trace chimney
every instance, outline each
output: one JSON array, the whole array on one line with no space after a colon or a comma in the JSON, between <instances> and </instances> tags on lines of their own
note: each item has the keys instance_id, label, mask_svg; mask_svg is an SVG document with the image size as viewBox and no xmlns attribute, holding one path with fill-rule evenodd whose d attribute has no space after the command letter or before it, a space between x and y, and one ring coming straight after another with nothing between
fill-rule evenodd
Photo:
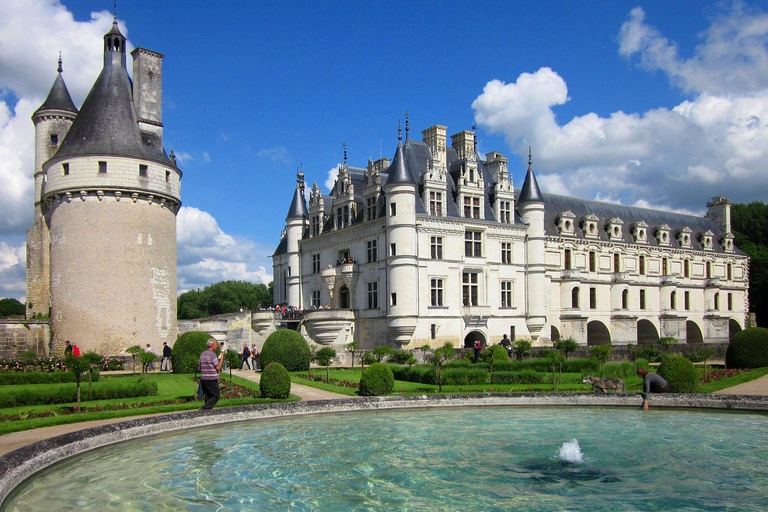
<instances>
[{"instance_id":1,"label":"chimney","mask_svg":"<svg viewBox=\"0 0 768 512\"><path fill-rule=\"evenodd\" d=\"M131 53L133 60L133 87L134 105L139 128L142 134L145 144L150 145L161 151L163 150L162 97L162 63L163 55L143 48L136 48Z\"/></svg>"},{"instance_id":2,"label":"chimney","mask_svg":"<svg viewBox=\"0 0 768 512\"><path fill-rule=\"evenodd\" d=\"M447 165L446 148L446 140L447 126L435 125L422 131L423 141L430 150L433 160L434 167L445 169Z\"/></svg>"}]
</instances>

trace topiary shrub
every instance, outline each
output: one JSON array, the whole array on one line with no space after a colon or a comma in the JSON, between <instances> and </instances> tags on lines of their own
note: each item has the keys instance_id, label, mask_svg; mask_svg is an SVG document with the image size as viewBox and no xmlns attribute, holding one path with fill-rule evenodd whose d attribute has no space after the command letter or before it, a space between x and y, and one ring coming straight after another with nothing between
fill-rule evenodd
<instances>
[{"instance_id":1,"label":"topiary shrub","mask_svg":"<svg viewBox=\"0 0 768 512\"><path fill-rule=\"evenodd\" d=\"M692 362L683 356L675 355L669 355L664 357L658 369L658 374L667 381L670 387L670 392L677 393L691 393L696 392L698 385L698 374Z\"/></svg>"},{"instance_id":2,"label":"topiary shrub","mask_svg":"<svg viewBox=\"0 0 768 512\"><path fill-rule=\"evenodd\" d=\"M287 371L308 371L310 364L310 352L309 347L303 336L296 331L288 329L284 329L276 331L269 335L263 346L260 357L260 364L264 368L273 362L277 362L284 366Z\"/></svg>"},{"instance_id":3,"label":"topiary shrub","mask_svg":"<svg viewBox=\"0 0 768 512\"><path fill-rule=\"evenodd\" d=\"M394 377L392 372L386 364L380 363L374 363L364 369L361 377L359 387L359 394L363 396L376 396L385 395L391 393L394 387Z\"/></svg>"},{"instance_id":4,"label":"topiary shrub","mask_svg":"<svg viewBox=\"0 0 768 512\"><path fill-rule=\"evenodd\" d=\"M180 374L186 374L198 372L200 354L207 349L206 343L211 337L208 333L200 331L191 331L183 334L176 340L172 348L171 361L173 373Z\"/></svg>"},{"instance_id":5,"label":"topiary shrub","mask_svg":"<svg viewBox=\"0 0 768 512\"><path fill-rule=\"evenodd\" d=\"M731 369L749 368L753 369L768 366L768 329L757 327L744 329L735 335L728 346L725 359L726 368Z\"/></svg>"},{"instance_id":6,"label":"topiary shrub","mask_svg":"<svg viewBox=\"0 0 768 512\"><path fill-rule=\"evenodd\" d=\"M291 380L287 370L283 365L277 362L272 362L265 366L260 377L259 387L262 398L281 399L285 399L290 396Z\"/></svg>"}]
</instances>

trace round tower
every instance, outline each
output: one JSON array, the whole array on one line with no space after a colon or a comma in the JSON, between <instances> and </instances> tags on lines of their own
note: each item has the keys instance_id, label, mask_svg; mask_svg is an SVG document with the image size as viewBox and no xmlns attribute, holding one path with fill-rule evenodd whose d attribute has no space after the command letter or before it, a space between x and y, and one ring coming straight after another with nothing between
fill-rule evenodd
<instances>
[{"instance_id":1,"label":"round tower","mask_svg":"<svg viewBox=\"0 0 768 512\"><path fill-rule=\"evenodd\" d=\"M390 341L405 347L410 341L418 321L418 253L416 223L416 196L418 192L416 183L408 167L402 144L399 142L393 161L388 171L388 177L384 187L386 202L387 270L388 311L387 320Z\"/></svg>"},{"instance_id":2,"label":"round tower","mask_svg":"<svg viewBox=\"0 0 768 512\"><path fill-rule=\"evenodd\" d=\"M304 197L304 174L300 169L297 173L297 184L291 206L286 219L286 252L288 263L287 273L285 281L286 290L285 296L287 305L299 308L303 307L301 292L301 273L300 265L301 261L299 243L308 224L308 213Z\"/></svg>"},{"instance_id":3,"label":"round tower","mask_svg":"<svg viewBox=\"0 0 768 512\"><path fill-rule=\"evenodd\" d=\"M533 340L538 339L547 320L546 295L547 284L546 280L545 247L546 238L545 229L545 202L538 185L533 170L530 149L527 174L518 199L518 209L523 220L527 227L526 255L527 261L526 277L527 299L526 324Z\"/></svg>"},{"instance_id":4,"label":"round tower","mask_svg":"<svg viewBox=\"0 0 768 512\"><path fill-rule=\"evenodd\" d=\"M51 319L55 350L67 340L77 342L82 351L92 350L104 354L119 354L130 346L150 344L157 349L165 342L173 343L176 336L176 215L180 206L180 188L181 172L163 150L157 130L145 133L137 122L135 101L142 101L142 95L134 93L126 68L126 42L115 21L112 28L104 37L104 67L60 147L43 166L42 200L46 206L50 232ZM157 59L163 56L149 52L139 56Z\"/></svg>"}]
</instances>

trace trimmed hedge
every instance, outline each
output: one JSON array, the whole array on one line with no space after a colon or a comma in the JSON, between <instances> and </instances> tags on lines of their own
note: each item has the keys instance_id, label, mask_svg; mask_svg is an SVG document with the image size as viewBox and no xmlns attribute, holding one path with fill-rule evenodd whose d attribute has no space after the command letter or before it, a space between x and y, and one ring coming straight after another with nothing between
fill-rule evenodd
<instances>
[{"instance_id":1,"label":"trimmed hedge","mask_svg":"<svg viewBox=\"0 0 768 512\"><path fill-rule=\"evenodd\" d=\"M200 355L207 349L206 344L208 339L212 337L210 334L200 331L191 331L183 334L176 340L172 348L171 361L173 373L178 374L190 374L198 371Z\"/></svg>"},{"instance_id":2,"label":"trimmed hedge","mask_svg":"<svg viewBox=\"0 0 768 512\"><path fill-rule=\"evenodd\" d=\"M271 362L263 370L260 379L259 386L261 398L282 399L289 398L291 386L291 378L286 368L281 364L277 362Z\"/></svg>"},{"instance_id":3,"label":"trimmed hedge","mask_svg":"<svg viewBox=\"0 0 768 512\"><path fill-rule=\"evenodd\" d=\"M59 371L55 372L4 372L0 373L0 385L47 384L52 384L74 382L76 377L73 373L65 371ZM98 382L100 378L99 372L94 370L92 376L92 382ZM88 380L87 372L83 377L83 380Z\"/></svg>"},{"instance_id":4,"label":"trimmed hedge","mask_svg":"<svg viewBox=\"0 0 768 512\"><path fill-rule=\"evenodd\" d=\"M545 375L528 370L517 372L494 372L491 378L491 384L541 384L545 383Z\"/></svg>"},{"instance_id":5,"label":"trimmed hedge","mask_svg":"<svg viewBox=\"0 0 768 512\"><path fill-rule=\"evenodd\" d=\"M677 393L695 393L698 387L698 374L692 362L683 356L675 355L667 355L663 359L658 369L658 374L667 381L670 387L670 392Z\"/></svg>"},{"instance_id":6,"label":"trimmed hedge","mask_svg":"<svg viewBox=\"0 0 768 512\"><path fill-rule=\"evenodd\" d=\"M360 381L359 388L359 394L362 396L377 396L390 394L394 387L394 379L393 374L388 365L381 363L374 363L363 370Z\"/></svg>"},{"instance_id":7,"label":"trimmed hedge","mask_svg":"<svg viewBox=\"0 0 768 512\"><path fill-rule=\"evenodd\" d=\"M768 329L757 327L745 329L736 334L731 341L728 346L725 359L726 368L731 369L735 369L748 368L753 369L768 366Z\"/></svg>"},{"instance_id":8,"label":"trimmed hedge","mask_svg":"<svg viewBox=\"0 0 768 512\"><path fill-rule=\"evenodd\" d=\"M310 352L309 347L305 339L299 332L289 329L283 329L274 332L268 336L262 348L260 359L260 363L264 368L273 362L277 362L283 365L287 371L291 372L298 371L308 371L310 364Z\"/></svg>"},{"instance_id":9,"label":"trimmed hedge","mask_svg":"<svg viewBox=\"0 0 768 512\"><path fill-rule=\"evenodd\" d=\"M443 385L483 385L488 383L490 379L490 375L489 372L483 369L468 369L450 368L444 370L442 373Z\"/></svg>"},{"instance_id":10,"label":"trimmed hedge","mask_svg":"<svg viewBox=\"0 0 768 512\"><path fill-rule=\"evenodd\" d=\"M435 385L437 384L434 366L421 364L408 367L409 366L401 366L393 364L389 364L388 366L393 374L394 379L403 381Z\"/></svg>"},{"instance_id":11,"label":"trimmed hedge","mask_svg":"<svg viewBox=\"0 0 768 512\"><path fill-rule=\"evenodd\" d=\"M517 360L503 361L495 360L493 366L494 374L498 371L520 372L525 370L546 373L551 373L552 369L552 364L549 359L541 358L535 359ZM596 359L580 358L563 360L562 371L568 373L596 373L599 368L599 363ZM489 369L488 363L481 363L473 364L467 361L461 360L448 362L443 368L480 368Z\"/></svg>"},{"instance_id":12,"label":"trimmed hedge","mask_svg":"<svg viewBox=\"0 0 768 512\"><path fill-rule=\"evenodd\" d=\"M76 402L77 386L74 382L49 387L44 385L17 389L5 390L0 395L0 408L24 406L56 404ZM153 396L157 395L158 391L156 382L142 379L131 382L107 381L96 383L91 386L82 383L80 388L81 401L86 401Z\"/></svg>"}]
</instances>

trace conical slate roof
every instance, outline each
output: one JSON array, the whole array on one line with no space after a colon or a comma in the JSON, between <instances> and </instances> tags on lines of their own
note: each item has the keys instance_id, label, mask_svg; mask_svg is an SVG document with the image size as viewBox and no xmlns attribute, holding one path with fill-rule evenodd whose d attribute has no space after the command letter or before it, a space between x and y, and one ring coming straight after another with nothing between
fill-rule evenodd
<instances>
[{"instance_id":1,"label":"conical slate roof","mask_svg":"<svg viewBox=\"0 0 768 512\"><path fill-rule=\"evenodd\" d=\"M397 149L392 163L388 169L388 175L385 186L392 184L408 184L417 185L407 167L407 162L404 155L402 143L398 142Z\"/></svg>"},{"instance_id":2,"label":"conical slate roof","mask_svg":"<svg viewBox=\"0 0 768 512\"><path fill-rule=\"evenodd\" d=\"M539 188L535 175L533 171L531 157L529 151L529 163L527 173L518 199L518 203L538 202L543 203L545 202L542 194Z\"/></svg>"},{"instance_id":3,"label":"conical slate roof","mask_svg":"<svg viewBox=\"0 0 768 512\"><path fill-rule=\"evenodd\" d=\"M308 211L304 199L301 186L297 186L295 191L289 211L286 220L296 218L308 218Z\"/></svg>"},{"instance_id":4,"label":"conical slate roof","mask_svg":"<svg viewBox=\"0 0 768 512\"><path fill-rule=\"evenodd\" d=\"M44 103L35 111L35 115L44 111L56 110L70 112L76 114L78 111L73 102L64 81L61 72L61 68L59 68L59 73L56 78Z\"/></svg>"}]
</instances>

